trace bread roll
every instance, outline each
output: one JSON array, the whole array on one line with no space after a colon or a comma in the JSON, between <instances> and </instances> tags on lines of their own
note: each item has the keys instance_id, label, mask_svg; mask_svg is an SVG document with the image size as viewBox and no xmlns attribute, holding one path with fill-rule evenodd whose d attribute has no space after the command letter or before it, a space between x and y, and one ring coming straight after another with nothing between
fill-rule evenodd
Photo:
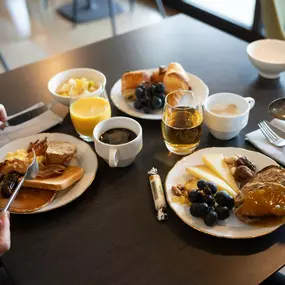
<instances>
[{"instance_id":1,"label":"bread roll","mask_svg":"<svg viewBox=\"0 0 285 285\"><path fill-rule=\"evenodd\" d=\"M126 100L130 101L134 101L136 97L135 96L135 91L137 86L145 82L150 81L150 76L148 72L139 70L137 71L133 71L123 74L121 81L122 81L122 94Z\"/></svg>"},{"instance_id":2,"label":"bread roll","mask_svg":"<svg viewBox=\"0 0 285 285\"><path fill-rule=\"evenodd\" d=\"M165 66L161 66L155 71L154 71L150 78L151 82L156 83L163 82L164 77L166 73L167 69Z\"/></svg>"},{"instance_id":3,"label":"bread roll","mask_svg":"<svg viewBox=\"0 0 285 285\"><path fill-rule=\"evenodd\" d=\"M183 68L179 63L175 62L171 63L170 63L168 67L165 75L163 80L167 93L177 90L187 90L191 89L189 82L189 79L187 74Z\"/></svg>"}]
</instances>

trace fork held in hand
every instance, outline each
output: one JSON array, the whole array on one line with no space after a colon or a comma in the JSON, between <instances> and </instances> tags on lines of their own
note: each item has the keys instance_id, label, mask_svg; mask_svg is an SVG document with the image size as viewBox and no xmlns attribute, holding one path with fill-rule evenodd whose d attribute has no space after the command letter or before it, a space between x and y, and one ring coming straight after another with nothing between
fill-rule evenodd
<instances>
[{"instance_id":1,"label":"fork held in hand","mask_svg":"<svg viewBox=\"0 0 285 285\"><path fill-rule=\"evenodd\" d=\"M268 140L270 143L278 147L281 147L285 145L285 139L281 138L278 134L276 134L268 124L266 121L263 121L259 123L258 126L264 135Z\"/></svg>"},{"instance_id":2,"label":"fork held in hand","mask_svg":"<svg viewBox=\"0 0 285 285\"><path fill-rule=\"evenodd\" d=\"M8 211L9 208L12 203L16 197L25 179L33 179L37 176L39 168L34 149L32 149L33 153L33 160L31 164L29 166L25 174L22 179L17 186L15 190L9 200L4 209L2 210L3 212Z\"/></svg>"}]
</instances>

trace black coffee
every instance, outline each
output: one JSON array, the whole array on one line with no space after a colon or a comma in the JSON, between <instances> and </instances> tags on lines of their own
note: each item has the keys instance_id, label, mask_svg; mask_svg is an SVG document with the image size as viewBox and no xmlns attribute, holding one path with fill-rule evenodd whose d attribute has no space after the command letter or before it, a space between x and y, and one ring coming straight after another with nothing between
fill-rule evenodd
<instances>
[{"instance_id":1,"label":"black coffee","mask_svg":"<svg viewBox=\"0 0 285 285\"><path fill-rule=\"evenodd\" d=\"M127 143L135 139L137 136L134 132L128 129L122 128L115 128L107 131L100 136L99 140L104 143L108 144L117 145Z\"/></svg>"}]
</instances>

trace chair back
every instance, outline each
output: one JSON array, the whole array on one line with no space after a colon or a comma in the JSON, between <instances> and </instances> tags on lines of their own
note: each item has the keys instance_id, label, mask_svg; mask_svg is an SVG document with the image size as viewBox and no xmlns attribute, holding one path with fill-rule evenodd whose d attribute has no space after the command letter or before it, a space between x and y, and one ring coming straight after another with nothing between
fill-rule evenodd
<instances>
[{"instance_id":1,"label":"chair back","mask_svg":"<svg viewBox=\"0 0 285 285\"><path fill-rule=\"evenodd\" d=\"M285 0L258 0L256 1L261 1L261 8L262 18L267 38L285 40Z\"/></svg>"}]
</instances>

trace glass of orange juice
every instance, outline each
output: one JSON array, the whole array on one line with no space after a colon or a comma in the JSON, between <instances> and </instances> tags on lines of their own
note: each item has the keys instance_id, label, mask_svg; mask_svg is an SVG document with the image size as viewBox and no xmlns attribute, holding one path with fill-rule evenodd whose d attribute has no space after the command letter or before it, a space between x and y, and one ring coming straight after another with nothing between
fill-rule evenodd
<instances>
[{"instance_id":1,"label":"glass of orange juice","mask_svg":"<svg viewBox=\"0 0 285 285\"><path fill-rule=\"evenodd\" d=\"M77 95L76 92L71 91L70 100L70 114L73 125L82 140L89 142L93 141L93 130L96 125L100 122L111 117L111 109L107 94L102 84L101 87L95 92L88 94L84 93L81 95Z\"/></svg>"}]
</instances>

